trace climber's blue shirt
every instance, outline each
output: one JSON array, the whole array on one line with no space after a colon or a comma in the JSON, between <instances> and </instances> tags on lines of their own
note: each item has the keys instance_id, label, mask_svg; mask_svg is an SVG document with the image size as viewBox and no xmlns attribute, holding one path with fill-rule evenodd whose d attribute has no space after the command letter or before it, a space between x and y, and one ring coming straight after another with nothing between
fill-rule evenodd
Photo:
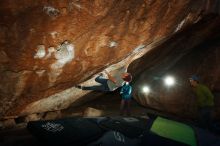
<instances>
[{"instance_id":1,"label":"climber's blue shirt","mask_svg":"<svg viewBox=\"0 0 220 146\"><path fill-rule=\"evenodd\" d=\"M121 88L120 94L122 98L122 99L127 100L127 99L131 99L132 93L131 95L132 91L132 88L127 81Z\"/></svg>"}]
</instances>

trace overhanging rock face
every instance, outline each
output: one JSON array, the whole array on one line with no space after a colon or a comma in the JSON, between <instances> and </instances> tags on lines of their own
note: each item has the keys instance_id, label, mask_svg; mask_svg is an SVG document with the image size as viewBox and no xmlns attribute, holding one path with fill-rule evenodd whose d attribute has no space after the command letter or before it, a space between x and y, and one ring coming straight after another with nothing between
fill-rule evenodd
<instances>
[{"instance_id":1,"label":"overhanging rock face","mask_svg":"<svg viewBox=\"0 0 220 146\"><path fill-rule=\"evenodd\" d=\"M163 0L165 1L155 0L99 0L89 1L85 0L41 1L25 1L23 0L15 1L2 0L0 3L0 17L1 21L0 26L0 77L1 81L0 86L0 115L3 116L27 114L52 110L62 109L67 107L73 102L88 93L73 88L73 85L86 81L85 84L91 84L92 82L88 80L94 78L92 76L106 68L110 71L114 70L118 67L128 63L146 53L151 49L150 45L159 43L177 32L188 25L198 22L204 14L211 12L217 12L219 7L217 0L209 1L181 0L177 1ZM113 68L111 64L116 64Z\"/></svg>"},{"instance_id":2,"label":"overhanging rock face","mask_svg":"<svg viewBox=\"0 0 220 146\"><path fill-rule=\"evenodd\" d=\"M195 118L196 110L196 98L191 88L190 89L189 77L195 74L200 77L200 82L208 86L215 96L215 117L219 119L220 108L219 110L220 100L219 101L220 93L220 77L219 79L220 69L219 65L220 63L219 57L220 53L220 37L219 33L220 17L214 14L205 16L202 20L186 29L174 35L168 40L148 53L138 60L133 62L130 69L138 78L134 86L135 87L134 96L137 101L144 106L154 108L161 111L176 114L180 116ZM164 83L164 78L169 75L175 77L176 83L171 87L167 87ZM149 94L144 93L142 89L145 85L150 86L151 90ZM144 65L145 69L141 68L139 67Z\"/></svg>"}]
</instances>

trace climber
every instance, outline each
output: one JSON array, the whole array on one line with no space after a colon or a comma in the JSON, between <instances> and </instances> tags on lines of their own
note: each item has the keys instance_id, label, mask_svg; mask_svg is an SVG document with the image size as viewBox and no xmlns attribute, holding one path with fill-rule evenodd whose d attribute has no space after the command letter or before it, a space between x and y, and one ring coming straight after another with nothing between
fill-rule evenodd
<instances>
[{"instance_id":1,"label":"climber","mask_svg":"<svg viewBox=\"0 0 220 146\"><path fill-rule=\"evenodd\" d=\"M109 72L105 71L106 76L107 75L107 79L106 77L105 78L103 73L99 74L99 76L95 78L95 81L100 84L98 85L88 86L84 86L78 85L75 87L83 90L88 90L103 91L107 92L109 91L113 91L117 89L117 88L122 86L123 85L125 81L123 79L127 77L127 76L131 76L130 73L128 73L126 72L127 68L123 66L123 67L120 68L115 71L111 74Z\"/></svg>"},{"instance_id":2,"label":"climber","mask_svg":"<svg viewBox=\"0 0 220 146\"><path fill-rule=\"evenodd\" d=\"M197 106L198 114L198 118L199 126L203 128L211 129L212 119L212 113L214 106L214 97L210 90L207 86L204 85L199 83L199 78L195 75L194 75L190 78L189 79L190 83L193 88L193 90L196 96Z\"/></svg>"}]
</instances>

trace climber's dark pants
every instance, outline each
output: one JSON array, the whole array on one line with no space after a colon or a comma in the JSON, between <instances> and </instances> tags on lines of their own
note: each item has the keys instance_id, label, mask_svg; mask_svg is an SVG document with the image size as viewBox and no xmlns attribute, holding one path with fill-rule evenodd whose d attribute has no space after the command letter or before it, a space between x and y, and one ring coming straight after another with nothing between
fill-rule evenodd
<instances>
[{"instance_id":1,"label":"climber's dark pants","mask_svg":"<svg viewBox=\"0 0 220 146\"><path fill-rule=\"evenodd\" d=\"M103 76L99 76L95 78L95 81L99 83L100 83L100 85L88 86L84 86L83 85L82 90L87 90L102 91L106 92L110 91L107 83L108 79L101 77Z\"/></svg>"}]
</instances>

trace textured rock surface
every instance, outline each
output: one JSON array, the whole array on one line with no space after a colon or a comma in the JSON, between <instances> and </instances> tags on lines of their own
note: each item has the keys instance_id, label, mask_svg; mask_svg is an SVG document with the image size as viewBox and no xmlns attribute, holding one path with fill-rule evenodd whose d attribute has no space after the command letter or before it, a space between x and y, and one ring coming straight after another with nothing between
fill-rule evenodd
<instances>
[{"instance_id":1,"label":"textured rock surface","mask_svg":"<svg viewBox=\"0 0 220 146\"><path fill-rule=\"evenodd\" d=\"M87 107L83 113L83 116L86 117L95 117L102 116L103 115L103 111L101 111L101 110L89 107L88 108Z\"/></svg>"},{"instance_id":2,"label":"textured rock surface","mask_svg":"<svg viewBox=\"0 0 220 146\"><path fill-rule=\"evenodd\" d=\"M148 45L153 42L160 42L188 25L197 22L205 13L216 12L219 10L219 0L199 0L130 0L96 0L92 1L82 0L76 0L50 1L1 0L0 5L0 72L0 117L3 116L25 114L61 109L69 106L73 102L88 93L79 91L71 86L89 80L95 74L108 67L110 65L122 61L121 64L127 64L126 60L122 62L127 56L137 53L141 51L145 53L150 50ZM138 55L132 55L127 61L143 55ZM113 67L108 70L114 70Z\"/></svg>"},{"instance_id":3,"label":"textured rock surface","mask_svg":"<svg viewBox=\"0 0 220 146\"><path fill-rule=\"evenodd\" d=\"M196 24L176 34L164 43L133 63L131 70L133 70L133 74L141 74L136 83L135 96L136 98L142 105L164 111L187 117L195 118L196 111L195 96L190 88L190 86L188 78L193 74L197 74L200 78L201 82L207 85L215 95L215 103L216 117L219 117L220 110L218 108L220 104L219 100L220 86L219 82L220 66L219 68L220 61L219 57L220 53L220 37L219 33L220 17L215 15L208 15ZM165 76L170 75L175 77L177 81L176 86L168 88L164 85L163 81ZM149 85L151 88L151 93L147 95L141 91L143 85ZM145 72L140 72L144 69L138 69L141 64L145 67Z\"/></svg>"}]
</instances>

